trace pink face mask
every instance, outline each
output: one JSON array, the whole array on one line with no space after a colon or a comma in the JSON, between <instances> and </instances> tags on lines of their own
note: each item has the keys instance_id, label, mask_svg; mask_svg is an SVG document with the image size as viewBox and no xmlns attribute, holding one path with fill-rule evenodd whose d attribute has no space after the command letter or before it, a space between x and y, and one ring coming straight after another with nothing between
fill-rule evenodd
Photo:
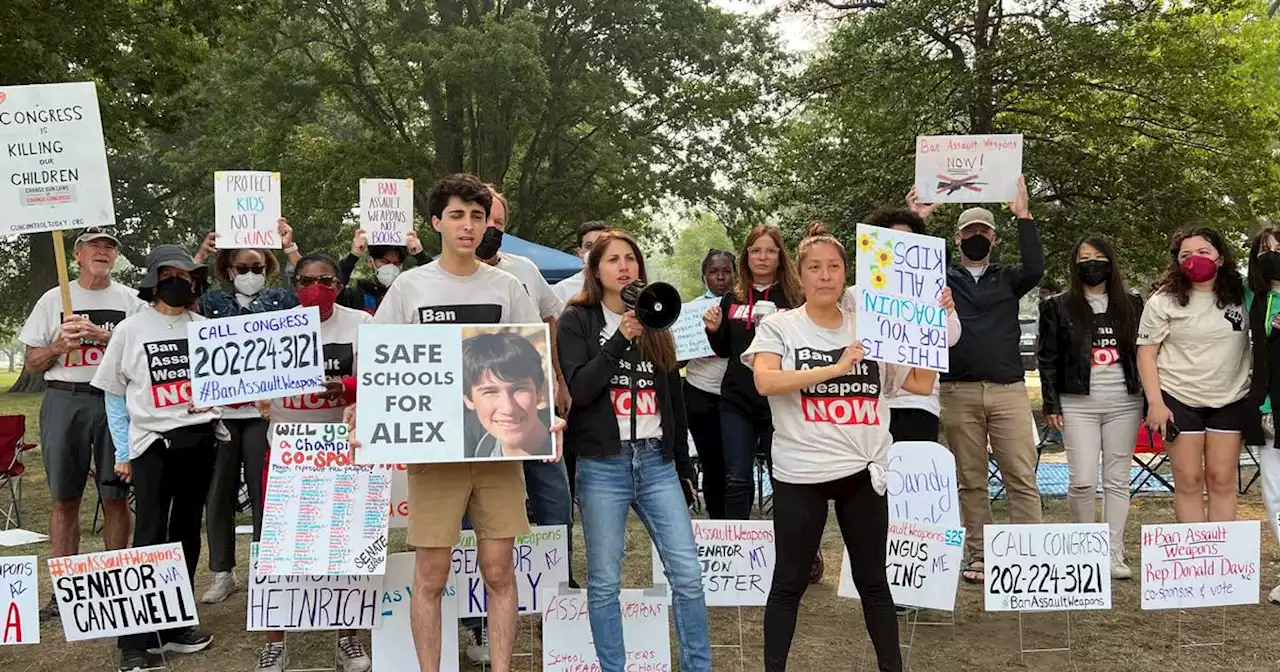
<instances>
[{"instance_id":1,"label":"pink face mask","mask_svg":"<svg viewBox=\"0 0 1280 672\"><path fill-rule=\"evenodd\" d=\"M1219 270L1216 261L1207 257L1197 255L1189 257L1181 262L1181 269L1188 279L1194 282L1206 282L1213 279Z\"/></svg>"}]
</instances>

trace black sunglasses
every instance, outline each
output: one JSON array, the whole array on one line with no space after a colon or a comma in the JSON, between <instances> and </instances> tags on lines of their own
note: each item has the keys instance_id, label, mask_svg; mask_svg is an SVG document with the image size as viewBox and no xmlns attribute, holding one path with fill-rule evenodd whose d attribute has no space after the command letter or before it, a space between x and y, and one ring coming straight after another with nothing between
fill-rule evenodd
<instances>
[{"instance_id":1,"label":"black sunglasses","mask_svg":"<svg viewBox=\"0 0 1280 672\"><path fill-rule=\"evenodd\" d=\"M311 285L317 283L325 287L332 287L338 284L338 280L333 276L329 275L319 276L320 277L300 276L296 278L295 283L300 287L306 287Z\"/></svg>"},{"instance_id":2,"label":"black sunglasses","mask_svg":"<svg viewBox=\"0 0 1280 672\"><path fill-rule=\"evenodd\" d=\"M236 264L231 267L239 274L245 274L250 273L258 275L261 275L265 273L266 267L261 264L248 265L242 264Z\"/></svg>"}]
</instances>

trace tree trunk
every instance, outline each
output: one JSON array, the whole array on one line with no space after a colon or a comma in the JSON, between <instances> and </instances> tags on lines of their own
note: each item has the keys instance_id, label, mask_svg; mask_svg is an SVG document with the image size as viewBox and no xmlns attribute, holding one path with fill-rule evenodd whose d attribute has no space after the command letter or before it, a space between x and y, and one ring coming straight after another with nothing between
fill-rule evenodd
<instances>
[{"instance_id":1,"label":"tree trunk","mask_svg":"<svg viewBox=\"0 0 1280 672\"><path fill-rule=\"evenodd\" d=\"M57 285L57 274L51 234L43 233L30 235L28 251L29 260L27 300L29 310L47 290ZM45 387L42 375L29 373L25 368L8 393L42 393Z\"/></svg>"}]
</instances>

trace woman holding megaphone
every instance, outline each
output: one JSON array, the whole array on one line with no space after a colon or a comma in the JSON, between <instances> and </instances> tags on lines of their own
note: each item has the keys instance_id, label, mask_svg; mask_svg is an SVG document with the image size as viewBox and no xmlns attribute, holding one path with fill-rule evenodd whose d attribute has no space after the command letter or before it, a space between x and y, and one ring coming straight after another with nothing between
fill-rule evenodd
<instances>
[{"instance_id":1,"label":"woman holding megaphone","mask_svg":"<svg viewBox=\"0 0 1280 672\"><path fill-rule=\"evenodd\" d=\"M641 321L666 312L652 303L658 291L639 296L627 286L646 280L643 257L637 243L624 233L610 232L597 241L587 257L583 289L557 322L560 365L572 400L565 432L565 450L577 457L576 492L583 523L588 569L588 611L596 652L603 672L622 672L627 661L619 599L628 512L634 507L658 549L672 593L681 671L702 672L712 669L707 612L701 578L701 568L688 510L692 497L693 470L689 459L683 397L672 335L664 329L646 328Z\"/></svg>"}]
</instances>

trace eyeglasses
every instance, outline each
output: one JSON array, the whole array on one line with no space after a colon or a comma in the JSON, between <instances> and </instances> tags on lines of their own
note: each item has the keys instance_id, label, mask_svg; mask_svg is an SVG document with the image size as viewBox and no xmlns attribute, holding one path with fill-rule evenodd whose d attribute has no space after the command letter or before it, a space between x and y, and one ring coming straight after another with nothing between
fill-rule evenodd
<instances>
[{"instance_id":1,"label":"eyeglasses","mask_svg":"<svg viewBox=\"0 0 1280 672\"><path fill-rule=\"evenodd\" d=\"M261 275L265 273L266 267L261 264L248 265L242 264L234 264L231 268L235 270L237 274L245 274L250 273L258 275Z\"/></svg>"},{"instance_id":2,"label":"eyeglasses","mask_svg":"<svg viewBox=\"0 0 1280 672\"><path fill-rule=\"evenodd\" d=\"M295 283L300 287L308 287L316 282L325 287L330 288L338 284L338 279L331 275L325 275L317 277L305 276L300 276L296 278Z\"/></svg>"},{"instance_id":3,"label":"eyeglasses","mask_svg":"<svg viewBox=\"0 0 1280 672\"><path fill-rule=\"evenodd\" d=\"M748 255L771 257L775 257L779 255L780 250L777 248L752 247L748 249Z\"/></svg>"}]
</instances>

